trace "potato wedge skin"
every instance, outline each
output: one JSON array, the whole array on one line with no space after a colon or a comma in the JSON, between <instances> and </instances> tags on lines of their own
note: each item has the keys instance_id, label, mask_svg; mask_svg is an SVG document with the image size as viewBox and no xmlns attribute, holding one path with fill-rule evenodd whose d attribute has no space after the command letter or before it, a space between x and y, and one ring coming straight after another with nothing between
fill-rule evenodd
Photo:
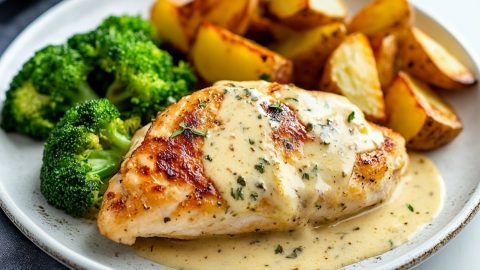
<instances>
[{"instance_id":1,"label":"potato wedge skin","mask_svg":"<svg viewBox=\"0 0 480 270\"><path fill-rule=\"evenodd\" d=\"M431 150L437 148L446 144L453 140L462 131L463 126L460 120L451 107L431 90L429 86L413 78L404 72L400 72L395 79L386 96L386 100L387 112L389 119L387 126L400 133L407 140L407 148L417 150Z\"/></svg>"},{"instance_id":2,"label":"potato wedge skin","mask_svg":"<svg viewBox=\"0 0 480 270\"><path fill-rule=\"evenodd\" d=\"M296 29L306 29L325 24L335 22L343 22L347 16L348 10L344 0L271 0L269 6L269 10L272 15L280 20L282 24L284 24Z\"/></svg>"},{"instance_id":3,"label":"potato wedge skin","mask_svg":"<svg viewBox=\"0 0 480 270\"><path fill-rule=\"evenodd\" d=\"M406 33L400 44L399 53L399 58L403 69L420 79L430 84L446 89L453 90L466 88L476 83L477 81L474 75L462 64L455 58L444 48L430 37L422 31L416 28L413 28Z\"/></svg>"},{"instance_id":4,"label":"potato wedge skin","mask_svg":"<svg viewBox=\"0 0 480 270\"><path fill-rule=\"evenodd\" d=\"M348 28L349 32L361 32L370 37L381 36L396 32L401 33L412 25L413 12L407 0L375 0L366 6L356 14L348 24Z\"/></svg>"},{"instance_id":5,"label":"potato wedge skin","mask_svg":"<svg viewBox=\"0 0 480 270\"><path fill-rule=\"evenodd\" d=\"M327 59L334 50L343 40L346 35L346 26L342 23L333 23L316 27L310 30L303 31L292 35L289 38L272 45L273 50L292 60L293 64L293 82L297 85L305 89L317 89L319 79L321 78L323 67Z\"/></svg>"},{"instance_id":6,"label":"potato wedge skin","mask_svg":"<svg viewBox=\"0 0 480 270\"><path fill-rule=\"evenodd\" d=\"M398 50L397 39L396 35L390 33L389 35L377 38L370 39L371 41L372 48L374 52L377 68L382 89L386 90L391 84L397 72L396 63L396 58Z\"/></svg>"},{"instance_id":7,"label":"potato wedge skin","mask_svg":"<svg viewBox=\"0 0 480 270\"><path fill-rule=\"evenodd\" d=\"M245 37L253 40L261 44L268 44L280 41L287 39L291 36L296 34L297 31L270 18L263 16L259 15L255 15L251 19L248 30L246 33Z\"/></svg>"},{"instance_id":8,"label":"potato wedge skin","mask_svg":"<svg viewBox=\"0 0 480 270\"><path fill-rule=\"evenodd\" d=\"M204 20L209 21L240 35L244 34L247 30L251 17L254 13L258 5L258 0L213 0L191 1L157 0L151 10L151 18L156 27L159 37L176 49L182 52L186 53L190 48L198 27Z\"/></svg>"},{"instance_id":9,"label":"potato wedge skin","mask_svg":"<svg viewBox=\"0 0 480 270\"><path fill-rule=\"evenodd\" d=\"M201 26L199 30L195 41L190 52L190 57L196 70L203 79L207 82L212 83L219 80L255 80L268 78L269 81L275 81L281 83L290 83L292 74L292 65L291 61L268 49L253 42L205 21Z\"/></svg>"},{"instance_id":10,"label":"potato wedge skin","mask_svg":"<svg viewBox=\"0 0 480 270\"><path fill-rule=\"evenodd\" d=\"M161 39L178 50L184 52L188 51L192 37L193 39L195 25L199 23L199 18L195 11L194 2L184 4L180 4L173 1L157 0L152 7L150 15L152 23L154 24L158 35Z\"/></svg>"},{"instance_id":11,"label":"potato wedge skin","mask_svg":"<svg viewBox=\"0 0 480 270\"><path fill-rule=\"evenodd\" d=\"M386 115L384 99L379 80L374 56L367 37L361 33L355 33L346 37L342 43L336 48L329 58L325 66L322 78L320 82L320 90L334 92L345 96L365 113L367 119L374 122L383 123L386 119Z\"/></svg>"}]
</instances>

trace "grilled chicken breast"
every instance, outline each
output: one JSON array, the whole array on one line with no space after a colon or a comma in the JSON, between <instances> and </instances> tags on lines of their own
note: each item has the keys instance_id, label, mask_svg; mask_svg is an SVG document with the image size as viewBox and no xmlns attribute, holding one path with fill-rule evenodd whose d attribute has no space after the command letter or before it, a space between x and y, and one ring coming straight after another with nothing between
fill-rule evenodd
<instances>
[{"instance_id":1,"label":"grilled chicken breast","mask_svg":"<svg viewBox=\"0 0 480 270\"><path fill-rule=\"evenodd\" d=\"M205 236L275 230L289 230L309 223L320 224L347 216L387 199L394 188L408 160L403 139L392 131L367 122L360 110L345 98L334 94L304 90L291 86L260 81L250 82L237 82L223 81L182 99L158 115L151 125L139 131L119 173L110 180L98 218L98 226L102 234L118 243L133 244L137 237L164 237L186 239Z\"/></svg>"}]
</instances>

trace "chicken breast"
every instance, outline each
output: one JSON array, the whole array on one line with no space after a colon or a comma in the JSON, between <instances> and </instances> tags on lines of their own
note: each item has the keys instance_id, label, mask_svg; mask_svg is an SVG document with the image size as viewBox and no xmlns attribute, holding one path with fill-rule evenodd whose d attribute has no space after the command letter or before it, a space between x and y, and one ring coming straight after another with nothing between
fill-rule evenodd
<instances>
[{"instance_id":1,"label":"chicken breast","mask_svg":"<svg viewBox=\"0 0 480 270\"><path fill-rule=\"evenodd\" d=\"M361 111L344 97L328 93L302 90L293 86L260 81L248 82L221 81L182 99L159 114L152 124L139 132L118 174L111 179L98 216L98 226L102 234L118 243L133 244L137 237L163 237L185 239L216 235L295 229L310 222L316 225L348 216L387 199L396 185L408 159L402 138L392 131L367 122Z\"/></svg>"}]
</instances>

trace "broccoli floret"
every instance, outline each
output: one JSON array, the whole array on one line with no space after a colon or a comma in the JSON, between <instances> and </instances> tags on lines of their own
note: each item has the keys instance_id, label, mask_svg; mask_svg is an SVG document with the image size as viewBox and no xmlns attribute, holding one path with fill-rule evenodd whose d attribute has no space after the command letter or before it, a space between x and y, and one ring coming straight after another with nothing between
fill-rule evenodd
<instances>
[{"instance_id":1,"label":"broccoli floret","mask_svg":"<svg viewBox=\"0 0 480 270\"><path fill-rule=\"evenodd\" d=\"M2 113L2 128L9 132L16 131L30 136L36 139L45 139L61 116L74 104L87 100L98 98L97 94L92 90L87 82L87 76L91 69L78 52L62 45L52 45L40 50L28 61L24 65L21 70L14 78L6 95L6 99Z\"/></svg>"},{"instance_id":2,"label":"broccoli floret","mask_svg":"<svg viewBox=\"0 0 480 270\"><path fill-rule=\"evenodd\" d=\"M126 35L123 39L110 43L104 56L99 64L104 70L113 74L115 79L106 92L106 97L118 107L124 117L139 116L144 124L150 122L156 115L156 113L162 110L167 106L182 97L189 94L196 80L192 70L187 63L181 61L178 65L174 65L173 60L170 54L160 49L153 42L138 41L133 37Z\"/></svg>"},{"instance_id":3,"label":"broccoli floret","mask_svg":"<svg viewBox=\"0 0 480 270\"><path fill-rule=\"evenodd\" d=\"M77 34L68 39L67 45L77 50L91 61L96 62L99 52L108 40L117 39L124 34L129 34L134 36L139 41L152 41L159 43L156 33L152 24L148 21L143 19L139 16L128 16L126 15L122 16L111 16L106 19L94 30L89 32Z\"/></svg>"},{"instance_id":4,"label":"broccoli floret","mask_svg":"<svg viewBox=\"0 0 480 270\"><path fill-rule=\"evenodd\" d=\"M118 171L122 159L128 150L130 145L132 130L136 130L140 126L130 127L134 121L127 124L119 118L120 114L114 105L105 99L98 99L82 103L70 109L55 127L46 141L43 156L43 163L40 176L41 182L41 191L49 203L56 207L64 210L69 214L75 216L83 216L98 209L107 186L108 179Z\"/></svg>"}]
</instances>

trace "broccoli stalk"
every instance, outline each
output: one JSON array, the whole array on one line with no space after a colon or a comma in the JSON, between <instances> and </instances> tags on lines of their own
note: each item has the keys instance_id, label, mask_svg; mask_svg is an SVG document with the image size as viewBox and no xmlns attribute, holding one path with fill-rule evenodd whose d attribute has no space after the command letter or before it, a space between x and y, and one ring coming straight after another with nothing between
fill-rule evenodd
<instances>
[{"instance_id":1,"label":"broccoli stalk","mask_svg":"<svg viewBox=\"0 0 480 270\"><path fill-rule=\"evenodd\" d=\"M75 216L83 216L96 210L100 205L109 178L117 172L123 157L127 152L130 146L132 130L136 130L139 126L131 127L127 126L140 121L125 122L119 118L120 114L114 105L105 99L97 99L80 104L67 111L65 115L56 126L46 142L43 157L43 163L40 176L42 193L49 203L56 207L64 210L69 214Z\"/></svg>"}]
</instances>

